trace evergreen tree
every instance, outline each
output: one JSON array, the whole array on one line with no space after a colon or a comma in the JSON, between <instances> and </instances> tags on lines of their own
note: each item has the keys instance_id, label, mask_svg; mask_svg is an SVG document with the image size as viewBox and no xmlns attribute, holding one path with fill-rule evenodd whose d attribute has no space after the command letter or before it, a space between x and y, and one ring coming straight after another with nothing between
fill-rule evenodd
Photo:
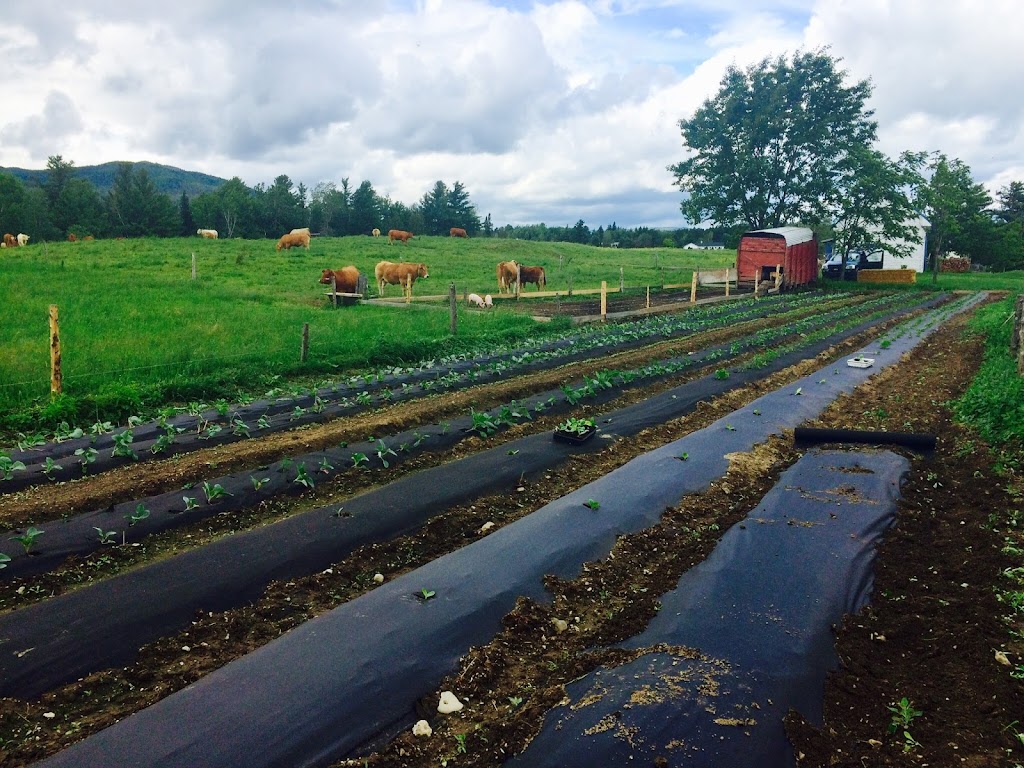
<instances>
[{"instance_id":1,"label":"evergreen tree","mask_svg":"<svg viewBox=\"0 0 1024 768\"><path fill-rule=\"evenodd\" d=\"M183 191L179 203L180 218L182 222L180 232L181 236L187 237L196 234L197 228L192 213L190 202L186 192Z\"/></svg>"}]
</instances>

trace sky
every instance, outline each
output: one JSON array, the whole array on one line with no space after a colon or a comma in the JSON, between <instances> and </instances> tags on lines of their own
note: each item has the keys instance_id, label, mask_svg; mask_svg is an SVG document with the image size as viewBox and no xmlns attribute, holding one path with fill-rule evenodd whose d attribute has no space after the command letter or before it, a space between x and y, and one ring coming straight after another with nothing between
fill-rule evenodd
<instances>
[{"instance_id":1,"label":"sky","mask_svg":"<svg viewBox=\"0 0 1024 768\"><path fill-rule=\"evenodd\" d=\"M175 0L166 4L141 0L7 0L0 35L0 167L44 168L48 157L59 154L78 165L145 160L268 186L281 173L311 189L321 182L371 182L377 193L412 206L440 180L449 186L462 181L481 218L490 213L494 225L539 223L667 227L686 227L670 166L687 157L678 125L716 92L728 65L746 67L771 57L827 47L853 81L870 79L880 149L893 156L904 150L940 151L964 161L991 193L1024 176L1024 54L1020 37L1024 7L1018 0L444 0Z\"/></svg>"}]
</instances>

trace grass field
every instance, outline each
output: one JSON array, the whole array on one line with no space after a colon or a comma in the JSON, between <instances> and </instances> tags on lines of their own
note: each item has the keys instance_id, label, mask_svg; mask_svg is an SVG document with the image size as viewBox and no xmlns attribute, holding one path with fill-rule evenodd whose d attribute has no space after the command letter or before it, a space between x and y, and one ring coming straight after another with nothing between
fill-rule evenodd
<instances>
[{"instance_id":1,"label":"grass field","mask_svg":"<svg viewBox=\"0 0 1024 768\"><path fill-rule=\"evenodd\" d=\"M318 281L322 269L354 264L373 280L373 266L382 259L427 262L431 278L415 284L416 295L445 294L453 281L459 292L496 293L495 264L508 258L546 267L550 289L598 287L602 279L617 287L621 274L628 288L688 281L694 267L717 268L734 262L735 254L660 249L638 250L601 249L564 243L418 237L406 245L389 245L385 237L314 238L311 250L274 251L274 241L163 239L42 244L5 253L0 289L0 306L4 306L4 333L0 357L0 428L9 430L66 420L112 418L166 402L228 397L241 389L259 392L277 377L306 376L432 357L500 339L524 339L545 332L531 318L503 307L487 313L460 308L458 337L451 338L446 304L399 308L362 305L332 310ZM48 306L59 306L65 397L49 401ZM307 363L298 362L302 324L309 323L310 345ZM192 253L196 255L197 279L191 280ZM389 286L387 295L400 296L399 286Z\"/></svg>"}]
</instances>

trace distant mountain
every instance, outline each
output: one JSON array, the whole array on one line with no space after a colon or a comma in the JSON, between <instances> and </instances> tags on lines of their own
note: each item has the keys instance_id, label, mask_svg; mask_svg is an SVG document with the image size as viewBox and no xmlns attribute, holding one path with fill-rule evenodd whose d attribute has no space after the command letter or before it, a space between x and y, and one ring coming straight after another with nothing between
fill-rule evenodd
<instances>
[{"instance_id":1,"label":"distant mountain","mask_svg":"<svg viewBox=\"0 0 1024 768\"><path fill-rule=\"evenodd\" d=\"M224 179L197 172L183 170L175 167L143 161L132 164L133 168L138 167L145 168L149 177L160 191L178 198L184 190L191 198L203 193L213 191L226 182ZM75 167L75 176L91 182L101 194L106 194L112 186L120 162L110 162L99 165ZM42 185L46 180L48 171L0 167L0 172L9 173L28 185Z\"/></svg>"}]
</instances>

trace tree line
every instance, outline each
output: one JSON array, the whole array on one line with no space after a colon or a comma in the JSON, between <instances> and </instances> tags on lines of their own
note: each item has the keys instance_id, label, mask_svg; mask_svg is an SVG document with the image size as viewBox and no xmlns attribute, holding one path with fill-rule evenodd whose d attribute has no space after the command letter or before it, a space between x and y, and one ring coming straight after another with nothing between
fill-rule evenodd
<instances>
[{"instance_id":1,"label":"tree line","mask_svg":"<svg viewBox=\"0 0 1024 768\"><path fill-rule=\"evenodd\" d=\"M915 241L914 220L921 215L929 221L928 252L935 267L939 256L952 252L997 269L1024 269L1024 183L1016 181L997 191L995 200L974 180L967 163L939 152L903 152L892 158L877 150L877 124L865 104L873 89L868 79L846 85L846 74L825 49L766 59L745 69L729 66L716 94L704 102L690 118L678 121L688 158L668 168L686 196L680 207L688 221L755 229L804 224L817 231L819 238L833 237L836 252L846 254L855 248L873 249L899 240Z\"/></svg>"},{"instance_id":2,"label":"tree line","mask_svg":"<svg viewBox=\"0 0 1024 768\"><path fill-rule=\"evenodd\" d=\"M369 180L354 187L346 177L340 183L320 182L310 190L301 183L296 186L287 175L279 175L272 184L249 186L236 176L214 190L191 198L184 192L176 199L158 190L144 166L120 163L109 192L103 196L92 182L76 177L74 163L57 154L49 158L43 184L25 184L11 174L0 173L0 231L31 234L34 242L62 240L70 235L99 237L192 236L199 229L216 229L222 238L273 238L300 226L326 236L367 235L374 230L401 229L427 235L447 235L452 227L465 228L470 236L570 242L600 246L633 247L676 246L722 238L738 241L729 230L682 229L668 232L642 227L634 229L620 228L614 223L591 230L581 218L574 227L549 227L544 224L494 227L489 213L481 221L464 183L457 181L450 186L439 180L411 207L378 193Z\"/></svg>"}]
</instances>

